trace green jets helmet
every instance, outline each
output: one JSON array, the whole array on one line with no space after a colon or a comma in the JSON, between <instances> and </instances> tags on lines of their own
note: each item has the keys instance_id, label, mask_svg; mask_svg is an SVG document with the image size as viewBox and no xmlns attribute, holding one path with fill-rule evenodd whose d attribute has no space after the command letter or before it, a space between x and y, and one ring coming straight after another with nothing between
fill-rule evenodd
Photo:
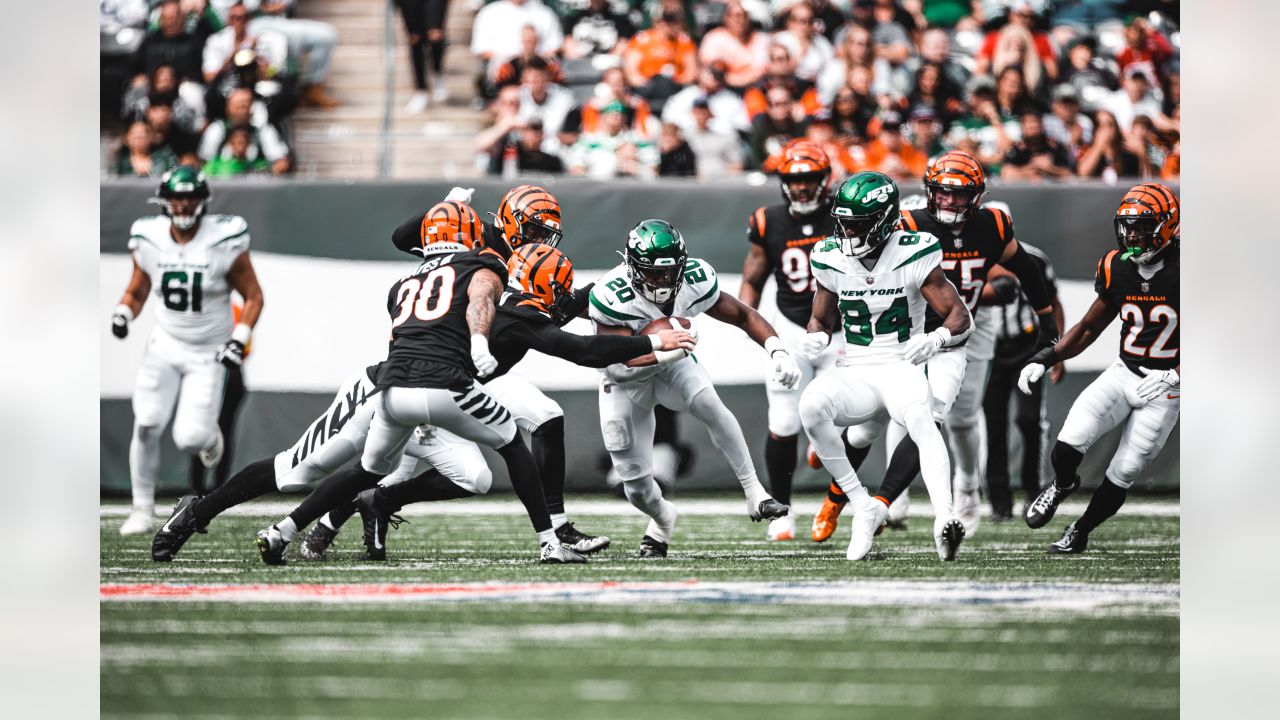
<instances>
[{"instance_id":1,"label":"green jets helmet","mask_svg":"<svg viewBox=\"0 0 1280 720\"><path fill-rule=\"evenodd\" d=\"M900 196L898 188L892 179L882 173L869 171L856 173L842 184L836 194L831 212L834 219L834 238L838 241L843 252L854 257L863 257L883 245L894 231L899 217Z\"/></svg>"},{"instance_id":2,"label":"green jets helmet","mask_svg":"<svg viewBox=\"0 0 1280 720\"><path fill-rule=\"evenodd\" d=\"M649 219L641 222L630 232L624 256L631 284L641 296L656 304L663 305L673 301L682 284L684 269L688 255L685 243L679 230L665 220Z\"/></svg>"},{"instance_id":3,"label":"green jets helmet","mask_svg":"<svg viewBox=\"0 0 1280 720\"><path fill-rule=\"evenodd\" d=\"M179 229L186 230L194 226L205 212L206 204L211 195L209 186L202 171L197 167L190 165L179 165L163 175L154 200L161 205L165 213ZM174 199L194 198L200 200L192 215L175 214L172 204Z\"/></svg>"}]
</instances>

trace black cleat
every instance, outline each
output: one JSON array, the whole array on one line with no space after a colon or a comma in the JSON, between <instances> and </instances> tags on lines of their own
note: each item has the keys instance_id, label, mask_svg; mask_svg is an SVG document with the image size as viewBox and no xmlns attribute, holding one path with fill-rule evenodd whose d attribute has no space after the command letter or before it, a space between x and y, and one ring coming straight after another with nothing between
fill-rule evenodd
<instances>
[{"instance_id":1,"label":"black cleat","mask_svg":"<svg viewBox=\"0 0 1280 720\"><path fill-rule=\"evenodd\" d=\"M327 550L333 542L338 532L330 528L322 522L317 522L299 548L299 557L304 560L312 561L324 559Z\"/></svg>"},{"instance_id":2,"label":"black cleat","mask_svg":"<svg viewBox=\"0 0 1280 720\"><path fill-rule=\"evenodd\" d=\"M639 558L666 558L668 551L668 544L657 540L645 534L642 540L639 553Z\"/></svg>"},{"instance_id":3,"label":"black cleat","mask_svg":"<svg viewBox=\"0 0 1280 720\"><path fill-rule=\"evenodd\" d=\"M388 526L398 528L400 524L407 521L397 515L392 514L399 508L392 508L387 505L379 492L379 488L373 488L357 494L356 503L363 525L363 540L366 548L365 559L375 561L386 561L386 539Z\"/></svg>"},{"instance_id":4,"label":"black cleat","mask_svg":"<svg viewBox=\"0 0 1280 720\"><path fill-rule=\"evenodd\" d=\"M935 546L940 560L947 562L954 561L958 554L959 549L966 535L963 523L958 519L954 518L945 522L940 529L935 529Z\"/></svg>"},{"instance_id":5,"label":"black cleat","mask_svg":"<svg viewBox=\"0 0 1280 720\"><path fill-rule=\"evenodd\" d=\"M606 549L610 544L610 538L603 536L594 536L583 533L575 528L573 524L567 522L555 530L556 536L562 544L583 555L591 554Z\"/></svg>"},{"instance_id":6,"label":"black cleat","mask_svg":"<svg viewBox=\"0 0 1280 720\"><path fill-rule=\"evenodd\" d=\"M750 519L754 522L758 522L762 520L771 520L785 516L789 513L789 506L781 503L771 497L760 501L754 511L749 512Z\"/></svg>"},{"instance_id":7,"label":"black cleat","mask_svg":"<svg viewBox=\"0 0 1280 720\"><path fill-rule=\"evenodd\" d=\"M167 521L154 536L151 553L154 562L170 562L189 538L196 532L207 533L205 527L196 527L192 509L201 498L195 495L186 495L179 500Z\"/></svg>"},{"instance_id":8,"label":"black cleat","mask_svg":"<svg viewBox=\"0 0 1280 720\"><path fill-rule=\"evenodd\" d=\"M1066 527L1061 538L1050 545L1047 551L1051 554L1080 554L1086 550L1088 542L1088 535L1077 530L1074 522Z\"/></svg>"},{"instance_id":9,"label":"black cleat","mask_svg":"<svg viewBox=\"0 0 1280 720\"><path fill-rule=\"evenodd\" d=\"M1028 526L1033 529L1041 528L1051 521L1058 507L1063 500L1080 487L1080 482L1078 476L1068 488L1060 488L1056 486L1056 481L1045 487L1026 509L1024 517Z\"/></svg>"},{"instance_id":10,"label":"black cleat","mask_svg":"<svg viewBox=\"0 0 1280 720\"><path fill-rule=\"evenodd\" d=\"M256 545L260 553L263 562L269 565L282 566L287 564L284 554L288 544L283 538L277 527L274 525L258 532L256 538Z\"/></svg>"}]
</instances>

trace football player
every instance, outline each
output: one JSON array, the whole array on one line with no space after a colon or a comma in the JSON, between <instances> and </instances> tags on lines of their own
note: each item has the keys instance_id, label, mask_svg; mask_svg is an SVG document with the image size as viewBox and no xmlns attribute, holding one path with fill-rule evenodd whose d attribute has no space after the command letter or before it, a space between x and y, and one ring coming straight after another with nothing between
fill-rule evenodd
<instances>
[{"instance_id":1,"label":"football player","mask_svg":"<svg viewBox=\"0 0 1280 720\"><path fill-rule=\"evenodd\" d=\"M875 172L859 172L840 186L833 203L834 235L813 251L810 262L817 285L805 346L807 356L815 357L829 346L831 333L842 328L846 345L833 370L814 378L800 398L800 414L803 426L818 455L854 508L853 530L846 557L853 561L867 556L873 536L887 516L890 499L870 496L846 456L842 436L845 428L871 424L881 429L890 421L901 424L919 449L922 473L935 510L934 539L940 559L953 560L966 533L952 510L948 452L933 416L933 401L925 364L945 347L956 347L972 330L969 310L943 272L941 242L928 231L894 230L899 212L899 190L888 176ZM925 304L941 319L936 328L925 330Z\"/></svg>"},{"instance_id":2,"label":"football player","mask_svg":"<svg viewBox=\"0 0 1280 720\"><path fill-rule=\"evenodd\" d=\"M427 423L497 450L507 464L513 485L529 515L540 542L539 560L552 563L585 562L585 557L560 543L554 532L532 455L519 437L513 415L475 384L475 378L490 375L499 365L489 349L488 335L508 270L498 253L481 246L482 228L478 218L461 203L447 202L436 205L428 215L444 215L448 221L424 226L422 249L423 263L392 286L386 305L392 321L392 338L386 361L380 365L375 384L381 391L372 399L375 411L359 464L324 480L288 517L258 533L257 545L266 564L284 564L284 549L297 533L331 509L378 483L395 469L416 426Z\"/></svg>"},{"instance_id":3,"label":"football player","mask_svg":"<svg viewBox=\"0 0 1280 720\"><path fill-rule=\"evenodd\" d=\"M1085 455L1098 438L1123 422L1120 445L1083 515L1065 529L1061 538L1049 546L1050 553L1080 553L1086 550L1089 534L1121 508L1128 489L1162 449L1180 415L1179 306L1180 211L1178 198L1163 184L1145 183L1132 187L1122 199L1113 221L1119 249L1108 252L1098 263L1095 280L1096 297L1084 317L1053 346L1037 353L1021 371L1018 388L1026 394L1054 364L1076 356L1092 343L1119 314L1122 324L1119 358L1081 393L1071 408L1050 456L1056 477L1026 509L1025 520L1031 528L1041 528L1052 519L1060 503L1081 485L1077 471Z\"/></svg>"},{"instance_id":4,"label":"football player","mask_svg":"<svg viewBox=\"0 0 1280 720\"><path fill-rule=\"evenodd\" d=\"M979 496L985 443L982 404L989 365L995 350L995 316L988 307L978 312L978 303L990 268L999 263L1017 277L1040 321L1039 345L1048 346L1059 333L1052 312L1052 298L1034 261L1018 244L1010 215L999 206L982 206L986 178L980 164L964 151L950 151L931 161L924 178L927 208L902 212L900 226L904 231L926 233L939 239L942 272L958 290L974 321L971 337L931 357L926 365L935 421L946 424L950 448L955 458L954 507L969 537L977 530L981 508ZM904 494L919 470L919 452L903 427L889 426L890 463L879 492L892 503ZM813 540L821 542L831 535L845 500L834 482L813 524ZM882 428L869 423L851 431L847 440L858 450L853 465L859 467ZM941 327L943 319L929 307L925 310L925 332Z\"/></svg>"},{"instance_id":5,"label":"football player","mask_svg":"<svg viewBox=\"0 0 1280 720\"><path fill-rule=\"evenodd\" d=\"M772 498L759 482L740 425L719 398L705 369L684 350L673 350L610 366L602 373L599 397L600 419L604 441L629 501L651 518L641 543L640 557L665 558L676 521L676 507L664 499L651 471L655 405L661 404L678 412L688 411L708 428L713 443L727 459L746 494L748 514L753 521L770 520L786 515L790 508ZM590 315L599 334L636 335L655 320L666 317L694 318L702 313L743 330L770 354L775 382L793 388L800 378L800 369L771 325L756 311L719 289L716 272L706 261L689 257L681 232L662 219L643 220L630 231L623 262L602 276L590 294ZM654 367L636 367L656 359Z\"/></svg>"},{"instance_id":6,"label":"football player","mask_svg":"<svg viewBox=\"0 0 1280 720\"><path fill-rule=\"evenodd\" d=\"M224 447L218 423L226 366L239 365L263 306L263 295L250 259L248 225L240 216L205 213L211 192L202 172L184 164L164 174L154 200L162 207L163 215L143 217L133 223L129 245L133 263L132 277L111 319L113 335L126 339L131 321L138 316L151 293L157 296L156 326L150 334L133 395L134 426L129 455L134 508L119 530L124 535L149 532L154 525L154 495L159 472L161 433L173 415L173 440L180 450L198 456L206 468L218 465ZM234 290L245 299L241 320L233 324L230 292Z\"/></svg>"},{"instance_id":7,"label":"football player","mask_svg":"<svg viewBox=\"0 0 1280 720\"><path fill-rule=\"evenodd\" d=\"M558 513L561 520L555 531L562 543L585 555L609 547L609 538L586 535L565 520L563 490L565 467L563 449L563 411L524 377L508 373L531 349L584 366L599 368L663 351L692 350L695 343L692 334L675 328L647 336L594 335L584 336L564 331L560 327L571 319L561 310L573 287L573 267L569 259L554 247L526 243L515 250L508 262L509 291L502 295L490 334L492 354L498 361L498 369L484 381L484 389L512 413L521 429L532 430L536 458L553 524ZM365 524L366 558L385 560L385 537L392 515L405 505L416 502L438 501L470 496L478 492L459 483L442 482L439 476L421 475L401 483L386 482L359 495L356 502ZM353 513L348 503L327 513L328 527L336 529ZM555 420L560 444L535 442ZM310 536L304 546L314 552L317 545ZM558 476L558 485L546 481L546 475ZM311 536L323 531L319 522ZM547 451L561 451L549 457Z\"/></svg>"},{"instance_id":8,"label":"football player","mask_svg":"<svg viewBox=\"0 0 1280 720\"><path fill-rule=\"evenodd\" d=\"M808 259L815 244L832 234L833 223L830 197L831 165L823 148L802 140L786 146L778 167L783 203L756 209L749 219L747 236L750 246L744 265L739 301L752 308L758 308L765 283L772 274L776 288L777 316L769 320L802 369L798 386L790 390L769 379L765 384L768 403L768 434L765 445L765 462L774 499L789 505L797 457L797 438L801 428L798 410L799 395L817 373L832 366L843 343L839 339L815 360L806 359L800 351L813 300L814 284ZM796 531L793 514L771 520L766 537L772 541L794 540Z\"/></svg>"}]
</instances>

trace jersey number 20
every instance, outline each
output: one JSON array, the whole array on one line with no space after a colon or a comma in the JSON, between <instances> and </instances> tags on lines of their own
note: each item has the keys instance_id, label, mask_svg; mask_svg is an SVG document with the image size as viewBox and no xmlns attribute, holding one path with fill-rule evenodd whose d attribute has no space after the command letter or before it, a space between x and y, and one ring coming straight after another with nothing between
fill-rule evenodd
<instances>
[{"instance_id":1,"label":"jersey number 20","mask_svg":"<svg viewBox=\"0 0 1280 720\"><path fill-rule=\"evenodd\" d=\"M397 327L407 321L411 314L420 321L427 322L438 319L447 313L452 302L456 273L453 267L447 265L431 271L421 280L413 277L403 282L397 294L398 312L392 323L392 327Z\"/></svg>"}]
</instances>

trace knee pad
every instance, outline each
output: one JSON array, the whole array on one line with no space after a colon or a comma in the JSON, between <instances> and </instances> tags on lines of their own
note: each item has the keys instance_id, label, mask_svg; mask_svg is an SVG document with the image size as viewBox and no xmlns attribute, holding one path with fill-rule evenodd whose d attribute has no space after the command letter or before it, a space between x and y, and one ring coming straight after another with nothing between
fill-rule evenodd
<instances>
[{"instance_id":1,"label":"knee pad","mask_svg":"<svg viewBox=\"0 0 1280 720\"><path fill-rule=\"evenodd\" d=\"M189 454L195 454L207 447L214 437L208 428L202 428L185 425L175 424L173 431L173 439L176 446L183 452Z\"/></svg>"},{"instance_id":2,"label":"knee pad","mask_svg":"<svg viewBox=\"0 0 1280 720\"><path fill-rule=\"evenodd\" d=\"M618 418L606 420L602 424L602 432L605 449L610 452L623 452L632 448L632 433L629 420Z\"/></svg>"},{"instance_id":3,"label":"knee pad","mask_svg":"<svg viewBox=\"0 0 1280 720\"><path fill-rule=\"evenodd\" d=\"M624 485L628 485L637 480L650 477L652 473L652 467L649 461L636 458L614 458L614 468Z\"/></svg>"},{"instance_id":4,"label":"knee pad","mask_svg":"<svg viewBox=\"0 0 1280 720\"><path fill-rule=\"evenodd\" d=\"M473 469L469 468L463 483L455 482L460 487L473 493L479 495L487 494L491 487L492 483L492 473L487 465L482 464Z\"/></svg>"},{"instance_id":5,"label":"knee pad","mask_svg":"<svg viewBox=\"0 0 1280 720\"><path fill-rule=\"evenodd\" d=\"M812 384L810 389L803 393L798 404L798 412L802 425L806 428L834 420L835 415L833 403L825 393L812 390Z\"/></svg>"},{"instance_id":6,"label":"knee pad","mask_svg":"<svg viewBox=\"0 0 1280 720\"><path fill-rule=\"evenodd\" d=\"M798 398L793 395L789 397L778 394L770 393L768 397L769 401L768 410L768 431L776 436L783 437L797 435L802 427L798 407Z\"/></svg>"},{"instance_id":7,"label":"knee pad","mask_svg":"<svg viewBox=\"0 0 1280 720\"><path fill-rule=\"evenodd\" d=\"M845 437L847 442L852 446L859 449L867 448L875 442L880 436L884 428L883 424L875 422L867 422L848 428Z\"/></svg>"},{"instance_id":8,"label":"knee pad","mask_svg":"<svg viewBox=\"0 0 1280 720\"><path fill-rule=\"evenodd\" d=\"M722 414L732 416L713 388L705 387L694 396L689 402L689 412L696 418L705 422Z\"/></svg>"},{"instance_id":9,"label":"knee pad","mask_svg":"<svg viewBox=\"0 0 1280 720\"><path fill-rule=\"evenodd\" d=\"M145 424L136 424L134 427L133 437L138 441L147 443L159 441L163 428L157 425Z\"/></svg>"},{"instance_id":10,"label":"knee pad","mask_svg":"<svg viewBox=\"0 0 1280 720\"><path fill-rule=\"evenodd\" d=\"M1120 488L1127 490L1132 486L1141 472L1145 467L1145 463L1138 461L1132 457L1124 459L1117 457L1107 471L1102 482L1109 482Z\"/></svg>"},{"instance_id":11,"label":"knee pad","mask_svg":"<svg viewBox=\"0 0 1280 720\"><path fill-rule=\"evenodd\" d=\"M903 423L909 435L916 436L922 432L928 432L928 428L936 428L931 408L924 404L912 404L903 410L902 415Z\"/></svg>"}]
</instances>

